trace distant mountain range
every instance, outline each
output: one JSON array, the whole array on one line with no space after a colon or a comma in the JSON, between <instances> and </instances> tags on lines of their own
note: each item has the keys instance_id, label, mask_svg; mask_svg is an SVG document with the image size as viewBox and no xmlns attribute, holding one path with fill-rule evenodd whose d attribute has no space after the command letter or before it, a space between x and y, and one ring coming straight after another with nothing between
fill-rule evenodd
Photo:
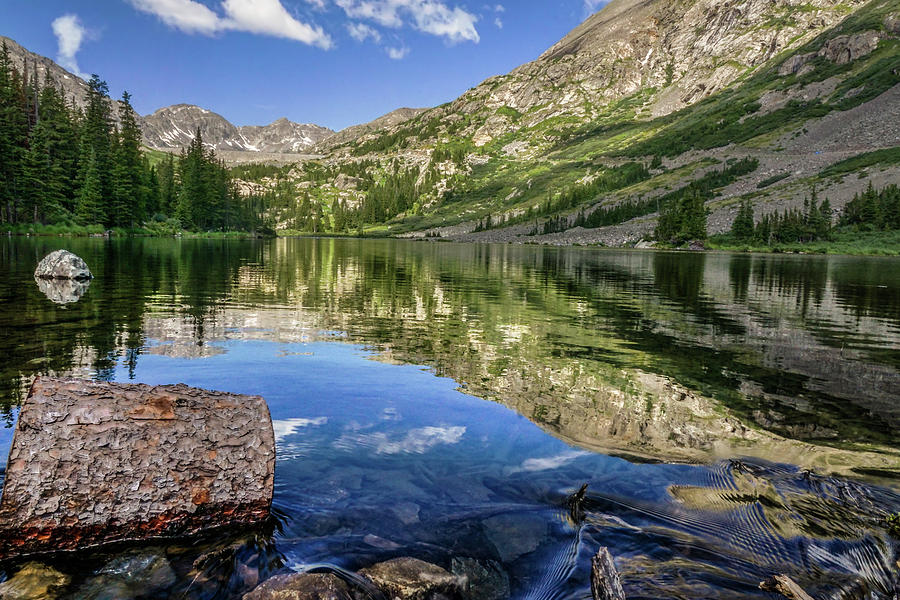
<instances>
[{"instance_id":1,"label":"distant mountain range","mask_svg":"<svg viewBox=\"0 0 900 600\"><path fill-rule=\"evenodd\" d=\"M333 130L313 124L299 124L283 118L265 126L235 126L219 114L197 106L181 104L160 109L149 115L139 118L145 144L151 148L163 150L179 150L189 144L199 126L207 146L219 150L271 153L308 153L315 145L334 134ZM29 51L11 39L0 36L0 42L5 43L13 64L31 74L36 74L39 82L43 82L47 75L61 88L67 101L80 108L84 107L88 89L87 82L66 70L48 58ZM113 113L116 117L118 103L114 99Z\"/></svg>"},{"instance_id":2,"label":"distant mountain range","mask_svg":"<svg viewBox=\"0 0 900 600\"><path fill-rule=\"evenodd\" d=\"M317 143L334 134L333 130L313 124L299 124L283 118L265 126L235 126L219 114L194 105L180 104L160 109L142 118L141 125L146 145L152 148L170 150L186 147L192 140L198 128L202 131L203 141L210 147L220 150L277 153L304 153L312 149Z\"/></svg>"}]
</instances>

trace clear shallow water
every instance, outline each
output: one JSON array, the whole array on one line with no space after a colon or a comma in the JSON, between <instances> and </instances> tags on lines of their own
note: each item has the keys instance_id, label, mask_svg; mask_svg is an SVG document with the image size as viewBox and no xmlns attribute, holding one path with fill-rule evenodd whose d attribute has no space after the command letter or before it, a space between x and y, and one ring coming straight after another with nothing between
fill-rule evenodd
<instances>
[{"instance_id":1,"label":"clear shallow water","mask_svg":"<svg viewBox=\"0 0 900 600\"><path fill-rule=\"evenodd\" d=\"M454 556L498 561L510 576L515 598L589 598L589 558L603 544L618 558L629 597L738 598L757 596L756 584L773 573L788 572L817 597L888 597L896 578L896 547L878 523L884 510L900 510L900 499L885 467L897 445L894 431L898 334L896 262L849 259L707 256L378 242L288 240L260 243L147 240L112 244L90 240L10 240L0 256L10 275L0 287L4 398L11 407L32 374L52 371L150 383L176 382L266 397L278 437L275 507L278 525L250 536L138 550L167 557L174 577L131 577L133 597L236 598L257 580L279 569L325 564L352 570L393 556L411 555L448 566ZM644 435L611 434L605 424L609 387L634 385L633 369L709 393L719 411L755 433L725 459L701 442L734 443L721 431L692 432L676 404L642 408L635 418ZM84 256L98 277L80 302L62 309L49 303L35 287L29 270L45 252L64 244ZM853 478L831 478L775 461L797 447L859 467ZM99 597L96 576L122 553L104 553L58 564L75 577L74 596ZM565 501L583 483L590 484L583 521L573 521ZM706 465L666 464L670 452L677 459L706 457ZM879 376L871 385L839 374L853 371ZM0 453L4 459L12 430L0 428ZM487 401L459 391L460 384L495 401ZM710 431L722 418L700 422ZM584 413L586 397L598 415Z\"/></svg>"}]
</instances>

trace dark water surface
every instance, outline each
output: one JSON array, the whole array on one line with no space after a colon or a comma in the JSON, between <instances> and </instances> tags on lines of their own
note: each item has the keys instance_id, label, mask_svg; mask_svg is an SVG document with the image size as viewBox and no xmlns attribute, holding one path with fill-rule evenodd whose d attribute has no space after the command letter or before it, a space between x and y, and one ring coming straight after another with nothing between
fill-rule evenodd
<instances>
[{"instance_id":1,"label":"dark water surface","mask_svg":"<svg viewBox=\"0 0 900 600\"><path fill-rule=\"evenodd\" d=\"M897 259L693 254L347 240L206 241L203 240L0 239L0 410L9 426L33 376L50 373L156 384L177 383L265 396L273 414L278 447L274 522L258 531L157 547L126 548L50 562L73 579L65 598L238 598L261 578L283 569L336 568L354 570L394 556L415 556L449 568L455 557L501 564L516 599L588 599L590 558L603 545L615 555L629 598L766 598L756 584L774 573L788 573L817 598L892 598L897 584L897 544L884 532L883 516L900 510L900 263ZM31 278L38 259L61 246L82 255L97 276L77 303L53 304ZM586 482L589 486L583 514L571 514L565 499ZM12 429L0 427L0 467L5 464Z\"/></svg>"}]
</instances>

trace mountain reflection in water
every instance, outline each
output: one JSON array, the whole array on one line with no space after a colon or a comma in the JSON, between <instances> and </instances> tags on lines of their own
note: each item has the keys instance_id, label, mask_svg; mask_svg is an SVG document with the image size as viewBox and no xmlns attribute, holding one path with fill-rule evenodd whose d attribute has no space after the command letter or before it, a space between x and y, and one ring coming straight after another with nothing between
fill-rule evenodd
<instances>
[{"instance_id":1,"label":"mountain reflection in water","mask_svg":"<svg viewBox=\"0 0 900 600\"><path fill-rule=\"evenodd\" d=\"M73 577L69 593L86 597L130 564L169 564L166 577L132 572L132 587L151 597L234 598L276 569L321 566L353 570L393 556L411 555L448 567L455 556L497 562L509 574L515 598L585 598L591 555L604 544L616 557L630 598L766 598L755 585L773 573L788 573L818 598L890 597L896 583L896 547L880 522L886 512L900 510L896 489L900 330L900 271L891 260L606 251L344 240L217 241L13 239L0 243L0 261L10 275L0 283L0 395L10 423L33 375L51 373L156 383L177 382L267 397L275 422L279 455L273 528L233 539L91 554L55 566ZM53 305L28 279L41 256L63 245L84 257L97 277L77 304ZM573 523L565 499L588 482L584 521ZM11 429L0 429L0 460L5 460Z\"/></svg>"}]
</instances>

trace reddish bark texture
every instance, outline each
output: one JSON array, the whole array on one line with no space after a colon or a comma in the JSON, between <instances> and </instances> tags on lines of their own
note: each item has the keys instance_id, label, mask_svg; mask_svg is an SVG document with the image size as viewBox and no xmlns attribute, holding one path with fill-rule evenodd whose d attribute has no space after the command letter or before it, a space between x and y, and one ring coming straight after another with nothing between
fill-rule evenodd
<instances>
[{"instance_id":1,"label":"reddish bark texture","mask_svg":"<svg viewBox=\"0 0 900 600\"><path fill-rule=\"evenodd\" d=\"M20 412L9 458L0 507L0 559L25 554L72 549L118 541L187 535L212 527L259 522L268 516L274 487L275 440L269 411L263 398L207 391L183 386L152 386L38 378Z\"/></svg>"}]
</instances>

